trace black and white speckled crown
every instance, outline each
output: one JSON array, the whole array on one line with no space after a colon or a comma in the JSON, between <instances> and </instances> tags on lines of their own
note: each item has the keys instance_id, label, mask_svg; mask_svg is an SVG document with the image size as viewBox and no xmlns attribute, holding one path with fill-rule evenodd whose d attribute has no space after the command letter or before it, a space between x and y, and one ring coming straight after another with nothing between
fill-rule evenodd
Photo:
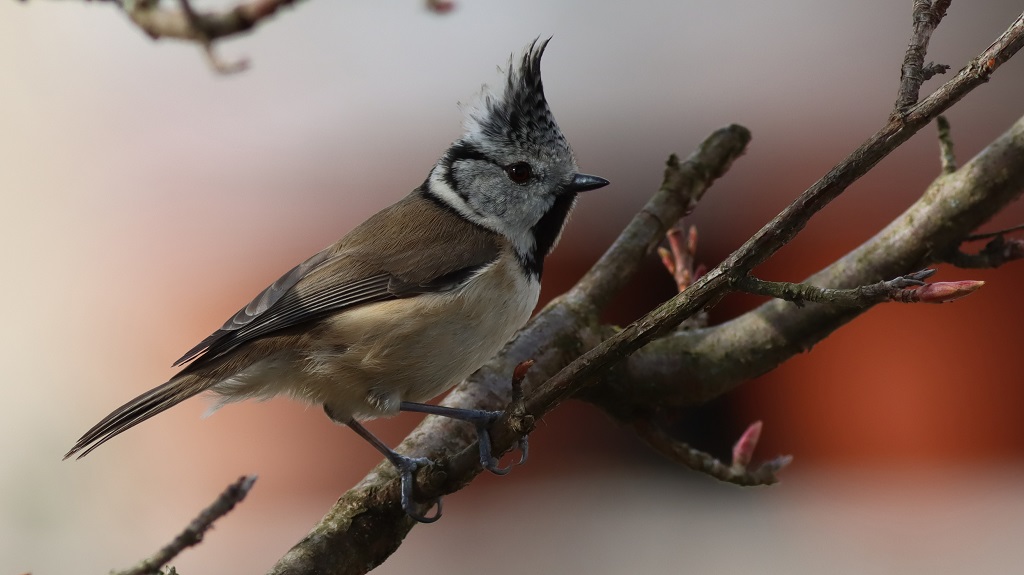
<instances>
[{"instance_id":1,"label":"black and white speckled crown","mask_svg":"<svg viewBox=\"0 0 1024 575\"><path fill-rule=\"evenodd\" d=\"M571 153L567 142L555 121L544 95L540 66L541 59L550 38L542 41L536 40L527 47L516 67L514 56L510 58L503 94L496 94L485 86L478 102L467 110L464 126L466 130L464 139L507 144L519 147L531 147L552 148Z\"/></svg>"}]
</instances>

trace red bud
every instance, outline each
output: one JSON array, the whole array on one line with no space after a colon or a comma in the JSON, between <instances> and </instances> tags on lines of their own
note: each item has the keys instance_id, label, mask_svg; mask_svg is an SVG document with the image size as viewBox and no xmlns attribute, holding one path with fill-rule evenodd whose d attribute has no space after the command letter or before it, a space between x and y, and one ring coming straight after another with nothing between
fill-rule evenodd
<instances>
[{"instance_id":1,"label":"red bud","mask_svg":"<svg viewBox=\"0 0 1024 575\"><path fill-rule=\"evenodd\" d=\"M732 465L734 469L745 469L750 462L759 440L762 429L762 421L756 421L749 426L734 446L733 450Z\"/></svg>"},{"instance_id":2,"label":"red bud","mask_svg":"<svg viewBox=\"0 0 1024 575\"><path fill-rule=\"evenodd\" d=\"M946 303L963 297L978 290L984 285L984 281L967 280L962 281L946 282L939 282L927 284L918 288L916 291L917 300L923 303Z\"/></svg>"}]
</instances>

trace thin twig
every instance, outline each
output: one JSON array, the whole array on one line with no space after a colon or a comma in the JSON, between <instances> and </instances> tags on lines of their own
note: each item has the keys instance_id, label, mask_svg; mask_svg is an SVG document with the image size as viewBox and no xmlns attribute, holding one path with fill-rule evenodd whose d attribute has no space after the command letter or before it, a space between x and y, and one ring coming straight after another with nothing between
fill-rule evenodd
<instances>
[{"instance_id":1,"label":"thin twig","mask_svg":"<svg viewBox=\"0 0 1024 575\"><path fill-rule=\"evenodd\" d=\"M663 265L676 283L677 292L682 292L698 277L705 271L696 262L696 252L698 235L696 225L686 228L678 224L665 233L669 248L658 247L658 252Z\"/></svg>"},{"instance_id":2,"label":"thin twig","mask_svg":"<svg viewBox=\"0 0 1024 575\"><path fill-rule=\"evenodd\" d=\"M299 0L250 0L238 4L231 8L217 11L196 11L183 8L179 1L178 8L163 7L160 2L144 2L140 1L119 3L132 21L153 39L168 38L204 42L209 42L250 31L258 24L275 14L280 8L293 4Z\"/></svg>"},{"instance_id":3,"label":"thin twig","mask_svg":"<svg viewBox=\"0 0 1024 575\"><path fill-rule=\"evenodd\" d=\"M926 81L939 74L943 74L948 71L951 67L947 65L931 62L922 68L922 77L924 81Z\"/></svg>"},{"instance_id":4,"label":"thin twig","mask_svg":"<svg viewBox=\"0 0 1024 575\"><path fill-rule=\"evenodd\" d=\"M184 550L201 542L205 533L211 528L214 522L228 513L247 496L257 478L254 474L242 477L232 484L208 507L201 512L174 540L151 556L130 569L116 573L119 575L149 575L158 573L161 568L172 560Z\"/></svg>"},{"instance_id":5,"label":"thin twig","mask_svg":"<svg viewBox=\"0 0 1024 575\"><path fill-rule=\"evenodd\" d=\"M1024 230L1024 224L995 231L969 235L964 239L963 243L979 241L987 239L991 240L980 251L974 254L969 254L957 249L952 250L940 260L960 268L974 269L999 267L1007 263L1024 259L1024 239L1007 239L1005 235L1018 231Z\"/></svg>"},{"instance_id":6,"label":"thin twig","mask_svg":"<svg viewBox=\"0 0 1024 575\"><path fill-rule=\"evenodd\" d=\"M893 113L893 117L903 116L910 107L918 103L920 88L924 81L939 72L944 72L950 67L932 64L925 68L924 61L931 35L944 17L952 0L915 0L913 6L913 14L914 30L906 52L901 70L900 86Z\"/></svg>"},{"instance_id":7,"label":"thin twig","mask_svg":"<svg viewBox=\"0 0 1024 575\"><path fill-rule=\"evenodd\" d=\"M754 470L748 470L745 462L735 460L729 464L724 463L713 456L675 439L660 427L652 424L647 420L638 420L633 424L638 436L665 457L679 464L722 481L742 486L760 486L778 483L777 474L793 460L791 456L781 456L764 463ZM743 451L747 453L752 452L756 439L751 444L743 446ZM749 433L750 429L740 440L737 446L745 441Z\"/></svg>"},{"instance_id":8,"label":"thin twig","mask_svg":"<svg viewBox=\"0 0 1024 575\"><path fill-rule=\"evenodd\" d=\"M981 269L996 268L1008 263L1024 259L1024 240L1018 239L1006 239L1003 235L998 235L991 240L982 250L975 254L967 254L957 249L941 259L945 262L960 268L971 269Z\"/></svg>"},{"instance_id":9,"label":"thin twig","mask_svg":"<svg viewBox=\"0 0 1024 575\"><path fill-rule=\"evenodd\" d=\"M222 74L233 74L249 68L249 61L243 58L233 62L227 62L217 56L213 45L217 40L249 32L260 23L275 14L281 8L295 3L299 0L255 0L241 1L233 7L219 10L195 10L188 0L178 0L176 9L163 6L159 0L136 0L132 1L108 0L119 6L133 23L153 39L170 38L195 42L200 45L208 62L215 71ZM449 0L426 0L426 9L437 14L445 14L454 10L455 4Z\"/></svg>"},{"instance_id":10,"label":"thin twig","mask_svg":"<svg viewBox=\"0 0 1024 575\"><path fill-rule=\"evenodd\" d=\"M665 234L669 248L659 247L657 251L663 265L672 277L677 287L677 293L682 292L707 271L706 265L696 263L696 254L698 234L696 226L690 226L686 231L680 221ZM704 310L680 323L677 329L691 329L704 327L708 324L709 316Z\"/></svg>"},{"instance_id":11,"label":"thin twig","mask_svg":"<svg viewBox=\"0 0 1024 575\"><path fill-rule=\"evenodd\" d=\"M767 296L789 301L801 306L806 302L814 302L842 306L865 307L884 302L917 303L946 303L966 296L982 287L984 282L970 280L927 284L923 281L935 273L936 269L927 269L890 280L883 281L868 285L845 289L824 288L804 283L777 282L765 281L752 276L746 276L737 280L735 288L753 294Z\"/></svg>"},{"instance_id":12,"label":"thin twig","mask_svg":"<svg viewBox=\"0 0 1024 575\"><path fill-rule=\"evenodd\" d=\"M1018 224L1020 225L1013 226L996 231L974 234L967 236L964 240L964 242L970 242L999 237L1014 232L1024 230L1024 224Z\"/></svg>"},{"instance_id":13,"label":"thin twig","mask_svg":"<svg viewBox=\"0 0 1024 575\"><path fill-rule=\"evenodd\" d=\"M908 110L902 118L892 120L809 188L760 230L723 263L724 267L745 273L760 264L793 239L815 213L841 194L847 187L866 173L896 148L975 88L986 82L997 69L1024 46L1024 12L990 46L932 94Z\"/></svg>"},{"instance_id":14,"label":"thin twig","mask_svg":"<svg viewBox=\"0 0 1024 575\"><path fill-rule=\"evenodd\" d=\"M200 45L208 62L215 71L221 74L237 73L248 68L249 62L244 58L231 62L225 62L216 55L213 43L219 39L248 32L261 22L276 13L280 8L294 3L298 0L252 0L240 3L232 8L218 11L199 11L194 9L189 0L178 0L178 9L162 7L161 2L137 0L133 2L117 2L132 22L153 39L172 38L196 42Z\"/></svg>"},{"instance_id":15,"label":"thin twig","mask_svg":"<svg viewBox=\"0 0 1024 575\"><path fill-rule=\"evenodd\" d=\"M218 73L226 75L240 72L246 70L249 65L248 60L244 58L232 63L225 62L218 57L214 50L213 43L205 29L205 23L199 16L192 6L190 0L177 0L181 10L194 33L196 42L200 44L211 68Z\"/></svg>"},{"instance_id":16,"label":"thin twig","mask_svg":"<svg viewBox=\"0 0 1024 575\"><path fill-rule=\"evenodd\" d=\"M526 412L523 388L523 383L529 371L536 362L532 359L528 359L518 364L513 372L509 405L506 409L510 421L509 425L518 433L522 435L523 439L520 443L520 448L523 452L523 458L520 463L524 462L526 457L525 446L525 436L533 429L535 422L534 418Z\"/></svg>"}]
</instances>

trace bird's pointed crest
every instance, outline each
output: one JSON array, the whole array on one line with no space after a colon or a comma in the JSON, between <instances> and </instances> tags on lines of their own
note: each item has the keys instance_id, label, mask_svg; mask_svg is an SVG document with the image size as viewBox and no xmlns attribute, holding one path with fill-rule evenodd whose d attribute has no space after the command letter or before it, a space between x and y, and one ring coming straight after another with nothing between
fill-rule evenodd
<instances>
[{"instance_id":1,"label":"bird's pointed crest","mask_svg":"<svg viewBox=\"0 0 1024 575\"><path fill-rule=\"evenodd\" d=\"M475 142L499 142L519 147L555 147L569 152L569 145L555 121L544 95L540 66L541 59L550 38L543 40L535 40L526 48L517 63L515 56L510 57L508 68L504 71L505 79L503 91L499 93L485 85L477 102L466 109L464 124L466 132L463 139Z\"/></svg>"}]
</instances>

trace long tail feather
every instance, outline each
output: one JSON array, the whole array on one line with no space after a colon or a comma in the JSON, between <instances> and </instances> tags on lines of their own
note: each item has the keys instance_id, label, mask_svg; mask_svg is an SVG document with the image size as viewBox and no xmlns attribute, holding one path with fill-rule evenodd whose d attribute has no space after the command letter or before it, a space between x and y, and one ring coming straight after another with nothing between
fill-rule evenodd
<instances>
[{"instance_id":1,"label":"long tail feather","mask_svg":"<svg viewBox=\"0 0 1024 575\"><path fill-rule=\"evenodd\" d=\"M113 437L138 424L201 392L204 388L200 386L189 385L180 378L175 378L138 396L117 409L84 434L72 448L63 456L65 460L77 453L80 459Z\"/></svg>"}]
</instances>

